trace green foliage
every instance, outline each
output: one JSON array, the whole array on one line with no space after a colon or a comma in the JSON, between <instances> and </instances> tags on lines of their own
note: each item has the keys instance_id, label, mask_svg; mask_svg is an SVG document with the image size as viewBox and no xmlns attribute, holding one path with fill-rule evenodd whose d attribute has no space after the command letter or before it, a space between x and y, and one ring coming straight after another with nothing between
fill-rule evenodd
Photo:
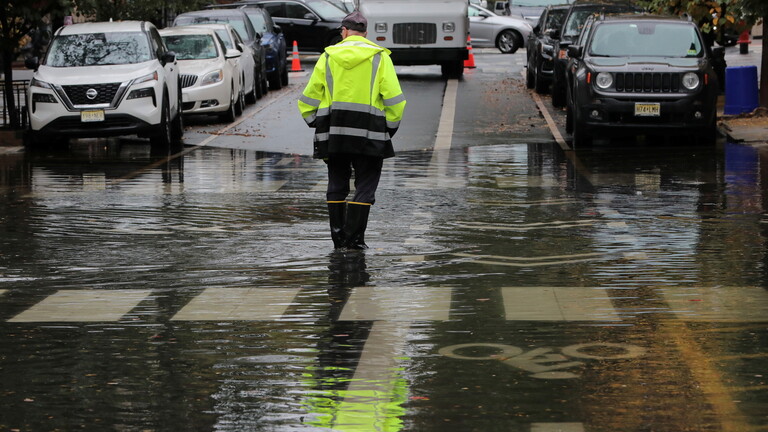
<instances>
[{"instance_id":1,"label":"green foliage","mask_svg":"<svg viewBox=\"0 0 768 432\"><path fill-rule=\"evenodd\" d=\"M54 18L62 16L70 9L71 0L38 0L34 1L24 0L8 0L0 10L0 50L7 52L16 52L21 42L31 31L43 23L45 17Z\"/></svg>"},{"instance_id":2,"label":"green foliage","mask_svg":"<svg viewBox=\"0 0 768 432\"><path fill-rule=\"evenodd\" d=\"M202 9L206 5L211 4L213 0L78 0L78 11L87 16L93 16L95 21L122 20L144 20L152 22L159 27L165 27L170 19L177 14L183 12Z\"/></svg>"},{"instance_id":3,"label":"green foliage","mask_svg":"<svg viewBox=\"0 0 768 432\"><path fill-rule=\"evenodd\" d=\"M764 0L648 0L648 5L650 10L658 13L679 15L688 14L699 26L704 34L710 34L719 39L725 32L738 33L752 26L758 18L753 11L744 7L745 3L749 2L763 5L768 3Z\"/></svg>"}]
</instances>

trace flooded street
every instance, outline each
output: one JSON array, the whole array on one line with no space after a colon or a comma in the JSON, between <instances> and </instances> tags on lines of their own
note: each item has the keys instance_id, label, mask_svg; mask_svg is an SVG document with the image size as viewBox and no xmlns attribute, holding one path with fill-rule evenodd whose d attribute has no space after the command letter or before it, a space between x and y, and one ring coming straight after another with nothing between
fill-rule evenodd
<instances>
[{"instance_id":1,"label":"flooded street","mask_svg":"<svg viewBox=\"0 0 768 432\"><path fill-rule=\"evenodd\" d=\"M311 134L294 107L308 74L291 75L291 85L251 105L235 126L198 118L188 119L184 148L169 153L151 149L146 139L76 140L67 148L42 148L0 156L0 431L362 431L647 432L768 431L768 203L767 150L723 141L711 148L679 143L609 141L586 150L564 151L553 138L521 76L526 52L503 56L494 50L475 50L478 66L458 82L441 80L438 67L397 68L408 103L402 128L394 140L397 157L387 159L366 234L367 251L334 251L328 226L325 164L311 158ZM445 112L450 92L455 91L455 117ZM562 128L564 113L553 113Z\"/></svg>"}]
</instances>

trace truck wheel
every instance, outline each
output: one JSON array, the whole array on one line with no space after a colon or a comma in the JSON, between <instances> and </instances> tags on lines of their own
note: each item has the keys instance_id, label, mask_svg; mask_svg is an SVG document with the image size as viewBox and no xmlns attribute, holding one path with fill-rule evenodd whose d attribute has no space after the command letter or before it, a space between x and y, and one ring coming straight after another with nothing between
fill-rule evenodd
<instances>
[{"instance_id":1,"label":"truck wheel","mask_svg":"<svg viewBox=\"0 0 768 432\"><path fill-rule=\"evenodd\" d=\"M451 63L447 63L441 64L441 72L443 77L449 79L454 78L459 79L463 74L464 70L463 61L462 60Z\"/></svg>"}]
</instances>

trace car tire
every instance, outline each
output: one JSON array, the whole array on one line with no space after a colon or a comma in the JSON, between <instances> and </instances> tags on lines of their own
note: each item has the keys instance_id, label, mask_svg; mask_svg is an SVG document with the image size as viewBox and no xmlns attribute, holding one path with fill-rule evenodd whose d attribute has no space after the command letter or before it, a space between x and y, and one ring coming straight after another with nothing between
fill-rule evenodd
<instances>
[{"instance_id":1,"label":"car tire","mask_svg":"<svg viewBox=\"0 0 768 432\"><path fill-rule=\"evenodd\" d=\"M266 72L262 70L260 74L261 80L262 94L265 95L268 93L269 89L269 83L268 78Z\"/></svg>"},{"instance_id":2,"label":"car tire","mask_svg":"<svg viewBox=\"0 0 768 432\"><path fill-rule=\"evenodd\" d=\"M535 86L535 75L532 71L532 69L529 61L527 68L526 66L526 87L529 89L533 89Z\"/></svg>"},{"instance_id":3,"label":"car tire","mask_svg":"<svg viewBox=\"0 0 768 432\"><path fill-rule=\"evenodd\" d=\"M255 78L254 78L251 89L250 90L246 95L246 101L248 104L252 104L256 102L259 96L258 97L257 90L257 86ZM244 78L243 81L245 81Z\"/></svg>"},{"instance_id":4,"label":"car tire","mask_svg":"<svg viewBox=\"0 0 768 432\"><path fill-rule=\"evenodd\" d=\"M254 90L256 97L256 99L261 99L264 95L264 93L261 82L261 78L260 73L256 70L254 70Z\"/></svg>"},{"instance_id":5,"label":"car tire","mask_svg":"<svg viewBox=\"0 0 768 432\"><path fill-rule=\"evenodd\" d=\"M172 122L170 116L170 106L167 93L163 95L161 120L160 123L150 137L150 142L152 146L160 148L165 148L169 147L173 141L172 134Z\"/></svg>"},{"instance_id":6,"label":"car tire","mask_svg":"<svg viewBox=\"0 0 768 432\"><path fill-rule=\"evenodd\" d=\"M281 83L283 87L288 86L289 82L289 75L288 70L287 61L283 63L283 65L280 76L281 82Z\"/></svg>"},{"instance_id":7,"label":"car tire","mask_svg":"<svg viewBox=\"0 0 768 432\"><path fill-rule=\"evenodd\" d=\"M499 33L496 40L496 46L502 53L507 54L513 54L519 49L522 44L522 38L516 31L506 29Z\"/></svg>"},{"instance_id":8,"label":"car tire","mask_svg":"<svg viewBox=\"0 0 768 432\"><path fill-rule=\"evenodd\" d=\"M534 72L534 90L539 94L543 94L547 93L549 89L547 81L542 78L542 76L539 65L536 65Z\"/></svg>"},{"instance_id":9,"label":"car tire","mask_svg":"<svg viewBox=\"0 0 768 432\"><path fill-rule=\"evenodd\" d=\"M182 92L181 87L179 84L178 95L178 99L177 103L178 105L177 114L172 122L171 133L171 137L172 143L176 144L180 144L182 141L184 133L184 129L182 107Z\"/></svg>"},{"instance_id":10,"label":"car tire","mask_svg":"<svg viewBox=\"0 0 768 432\"><path fill-rule=\"evenodd\" d=\"M227 110L220 115L221 120L228 123L234 122L237 117L236 110L236 99L234 89L232 89L231 93L229 106Z\"/></svg>"},{"instance_id":11,"label":"car tire","mask_svg":"<svg viewBox=\"0 0 768 432\"><path fill-rule=\"evenodd\" d=\"M245 108L245 96L241 86L241 89L238 95L236 106L236 115L239 116L242 114Z\"/></svg>"},{"instance_id":12,"label":"car tire","mask_svg":"<svg viewBox=\"0 0 768 432\"><path fill-rule=\"evenodd\" d=\"M590 147L592 144L592 135L588 133L584 124L580 120L578 116L574 112L572 123L573 121L572 130L573 128L572 137L572 147L575 149Z\"/></svg>"},{"instance_id":13,"label":"car tire","mask_svg":"<svg viewBox=\"0 0 768 432\"><path fill-rule=\"evenodd\" d=\"M274 73L270 74L268 78L269 86L270 90L280 90L282 87L282 83L281 79L280 72L279 70L275 70Z\"/></svg>"}]
</instances>

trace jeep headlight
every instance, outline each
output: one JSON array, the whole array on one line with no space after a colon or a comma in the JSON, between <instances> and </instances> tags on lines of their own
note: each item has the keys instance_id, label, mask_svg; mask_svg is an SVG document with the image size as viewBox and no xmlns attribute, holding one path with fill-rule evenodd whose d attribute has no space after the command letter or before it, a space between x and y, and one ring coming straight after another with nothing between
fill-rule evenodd
<instances>
[{"instance_id":1,"label":"jeep headlight","mask_svg":"<svg viewBox=\"0 0 768 432\"><path fill-rule=\"evenodd\" d=\"M447 33L451 33L454 32L456 27L454 22L443 22L442 25L443 32Z\"/></svg>"},{"instance_id":2,"label":"jeep headlight","mask_svg":"<svg viewBox=\"0 0 768 432\"><path fill-rule=\"evenodd\" d=\"M201 86L209 85L217 83L223 80L223 70L216 70L205 75L201 82Z\"/></svg>"},{"instance_id":3,"label":"jeep headlight","mask_svg":"<svg viewBox=\"0 0 768 432\"><path fill-rule=\"evenodd\" d=\"M684 87L688 90L695 90L700 85L700 80L697 74L693 72L689 72L684 74L682 78L682 83Z\"/></svg>"},{"instance_id":4,"label":"jeep headlight","mask_svg":"<svg viewBox=\"0 0 768 432\"><path fill-rule=\"evenodd\" d=\"M613 74L606 72L601 72L597 74L595 79L595 83L597 87L603 90L610 88L613 84Z\"/></svg>"}]
</instances>

